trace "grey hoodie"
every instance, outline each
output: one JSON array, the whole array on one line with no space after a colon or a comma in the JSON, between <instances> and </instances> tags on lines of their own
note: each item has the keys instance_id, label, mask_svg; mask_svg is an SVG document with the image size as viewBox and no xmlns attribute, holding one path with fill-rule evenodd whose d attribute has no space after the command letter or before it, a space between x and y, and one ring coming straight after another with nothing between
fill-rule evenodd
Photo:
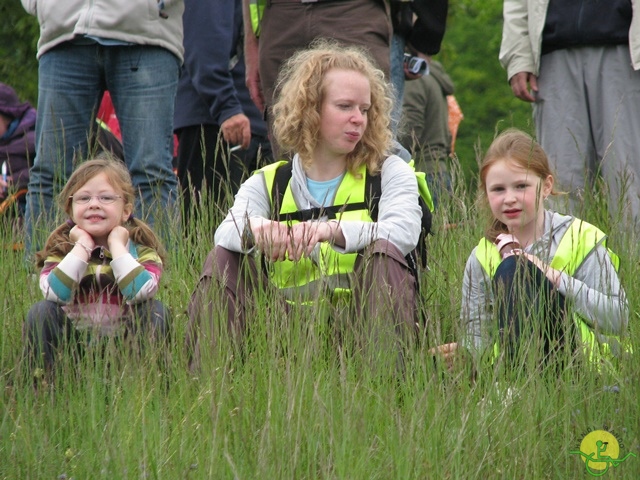
<instances>
[{"instance_id":1,"label":"grey hoodie","mask_svg":"<svg viewBox=\"0 0 640 480\"><path fill-rule=\"evenodd\" d=\"M38 59L46 52L61 43L71 40L76 36L87 35L142 45L152 45L167 49L183 61L183 32L182 15L184 8L183 0L62 0L21 0L23 6L28 13L37 17L40 25L40 35L37 55Z\"/></svg>"},{"instance_id":2,"label":"grey hoodie","mask_svg":"<svg viewBox=\"0 0 640 480\"><path fill-rule=\"evenodd\" d=\"M597 331L601 341L607 342L606 335L622 335L626 330L628 322L628 306L625 294L608 252L601 242L592 251L578 268L573 277L563 272L558 290L570 301L574 312L579 313L588 324ZM468 258L463 279L461 316L462 330L467 333L461 343L475 354L493 345L491 334L495 329L491 323L493 318L492 311L495 299L491 287L491 280L481 265L476 255L476 247ZM561 239L575 218L545 210L544 234L535 243L525 248L525 252L535 255L548 265L555 254Z\"/></svg>"}]
</instances>

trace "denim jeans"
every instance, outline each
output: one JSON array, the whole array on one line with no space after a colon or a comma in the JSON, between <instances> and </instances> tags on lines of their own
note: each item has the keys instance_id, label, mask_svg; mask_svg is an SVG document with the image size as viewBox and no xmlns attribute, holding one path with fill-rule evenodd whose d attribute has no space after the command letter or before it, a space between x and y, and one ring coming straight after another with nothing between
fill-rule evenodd
<instances>
[{"instance_id":1,"label":"denim jeans","mask_svg":"<svg viewBox=\"0 0 640 480\"><path fill-rule=\"evenodd\" d=\"M393 34L390 49L390 77L394 92L394 102L391 114L391 124L394 134L396 134L401 120L404 89L405 80L404 65L405 40L403 36L397 34Z\"/></svg>"},{"instance_id":2,"label":"denim jeans","mask_svg":"<svg viewBox=\"0 0 640 480\"><path fill-rule=\"evenodd\" d=\"M78 162L96 152L87 152L89 133L97 127L94 120L103 91L109 90L121 126L125 159L138 195L136 200L135 215L153 225L156 220L174 217L172 212L178 189L176 177L172 170L173 143L172 136L172 123L180 60L167 50L159 47L140 45L124 46L80 45L65 43L43 54L39 62L39 85L38 116L36 128L36 157L31 171L27 199L25 248L27 256L42 246L54 218L53 201Z\"/></svg>"}]
</instances>

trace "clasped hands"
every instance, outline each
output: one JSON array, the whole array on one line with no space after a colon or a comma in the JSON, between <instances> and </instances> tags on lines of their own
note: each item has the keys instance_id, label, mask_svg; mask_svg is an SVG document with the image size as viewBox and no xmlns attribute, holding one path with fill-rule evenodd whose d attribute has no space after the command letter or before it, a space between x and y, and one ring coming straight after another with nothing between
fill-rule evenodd
<instances>
[{"instance_id":1,"label":"clasped hands","mask_svg":"<svg viewBox=\"0 0 640 480\"><path fill-rule=\"evenodd\" d=\"M560 285L561 275L560 271L551 267L535 255L525 252L519 241L514 235L502 233L498 235L495 242L500 253L503 259L513 255L521 255L530 261L545 274L545 275L553 284L556 288Z\"/></svg>"},{"instance_id":2,"label":"clasped hands","mask_svg":"<svg viewBox=\"0 0 640 480\"><path fill-rule=\"evenodd\" d=\"M271 261L281 261L287 259L295 262L306 256L310 256L316 245L321 242L327 241L336 242L342 238L339 223L335 221L324 222L320 221L312 221L302 222L291 225L284 222L279 222L262 219L250 219L250 226L253 237L253 246L258 249Z\"/></svg>"},{"instance_id":3,"label":"clasped hands","mask_svg":"<svg viewBox=\"0 0 640 480\"><path fill-rule=\"evenodd\" d=\"M107 238L107 245L111 254L114 259L127 252L127 244L129 240L129 232L124 226L118 225L112 229ZM90 252L97 246L94 238L87 232L75 224L71 229L69 233L69 238L71 242L80 247L90 255Z\"/></svg>"}]
</instances>

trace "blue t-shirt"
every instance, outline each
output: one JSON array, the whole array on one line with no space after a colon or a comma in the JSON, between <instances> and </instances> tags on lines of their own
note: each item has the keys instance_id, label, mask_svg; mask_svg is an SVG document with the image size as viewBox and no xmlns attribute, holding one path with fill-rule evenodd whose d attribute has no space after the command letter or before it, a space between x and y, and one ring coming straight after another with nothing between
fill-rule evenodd
<instances>
[{"instance_id":1,"label":"blue t-shirt","mask_svg":"<svg viewBox=\"0 0 640 480\"><path fill-rule=\"evenodd\" d=\"M326 181L315 181L307 178L307 187L313 198L317 201L324 207L331 205L339 185L344 177L344 174L341 175L333 179Z\"/></svg>"}]
</instances>

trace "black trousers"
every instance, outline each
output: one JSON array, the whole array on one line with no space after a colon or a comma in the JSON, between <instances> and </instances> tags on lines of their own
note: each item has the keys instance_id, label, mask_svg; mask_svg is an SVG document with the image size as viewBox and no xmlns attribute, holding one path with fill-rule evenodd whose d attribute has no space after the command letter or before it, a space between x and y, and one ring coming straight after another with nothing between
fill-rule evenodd
<instances>
[{"instance_id":1,"label":"black trousers","mask_svg":"<svg viewBox=\"0 0 640 480\"><path fill-rule=\"evenodd\" d=\"M76 329L59 304L45 300L37 303L30 309L23 327L23 340L25 344L25 356L31 368L42 366L48 371L52 370L58 348L66 344L79 346L81 335ZM133 319L126 322L125 335L132 335L139 336L148 334L158 341L168 340L171 315L168 309L158 300L153 299L148 301L132 305Z\"/></svg>"},{"instance_id":2,"label":"black trousers","mask_svg":"<svg viewBox=\"0 0 640 480\"><path fill-rule=\"evenodd\" d=\"M179 141L178 152L178 176L183 198L183 218L189 221L193 203L199 206L201 199L201 192L205 187L210 199L224 211L227 207L222 203L227 200L231 203L234 195L243 181L256 169L272 162L271 145L266 137L258 136L252 136L251 143L248 149L229 152L231 146L222 138L219 126L215 125L196 125L180 129L176 132Z\"/></svg>"},{"instance_id":3,"label":"black trousers","mask_svg":"<svg viewBox=\"0 0 640 480\"><path fill-rule=\"evenodd\" d=\"M565 305L565 297L559 292L541 270L523 256L513 255L502 261L494 275L493 284L496 299L500 347L505 353L509 363L515 363L526 345L542 349L543 358L546 359L563 349L567 340L575 350L575 338L570 317L567 313Z\"/></svg>"}]
</instances>

